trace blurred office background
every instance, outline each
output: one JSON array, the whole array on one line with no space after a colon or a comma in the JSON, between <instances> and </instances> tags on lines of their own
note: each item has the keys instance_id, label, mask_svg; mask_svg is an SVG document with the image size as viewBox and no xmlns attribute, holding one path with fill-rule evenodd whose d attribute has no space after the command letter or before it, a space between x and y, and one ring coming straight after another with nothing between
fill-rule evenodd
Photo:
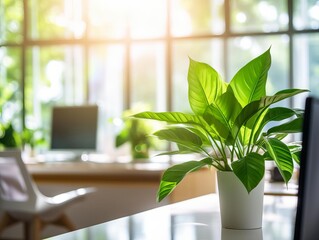
<instances>
[{"instance_id":1,"label":"blurred office background","mask_svg":"<svg viewBox=\"0 0 319 240\"><path fill-rule=\"evenodd\" d=\"M114 152L114 137L119 130L114 119L121 117L124 110L132 108L137 104L145 104L155 111L190 111L187 98L187 73L189 57L210 64L228 81L242 65L271 47L272 61L267 89L270 94L285 88L309 88L313 94L319 95L319 0L229 0L118 0L114 1L108 0L0 0L0 118L2 129L10 124L14 131L20 132L24 129L40 129L44 139L48 140L50 131L50 111L53 105L67 105L98 104L100 109L98 150L102 152ZM296 107L303 107L303 96L285 104Z\"/></svg>"}]
</instances>

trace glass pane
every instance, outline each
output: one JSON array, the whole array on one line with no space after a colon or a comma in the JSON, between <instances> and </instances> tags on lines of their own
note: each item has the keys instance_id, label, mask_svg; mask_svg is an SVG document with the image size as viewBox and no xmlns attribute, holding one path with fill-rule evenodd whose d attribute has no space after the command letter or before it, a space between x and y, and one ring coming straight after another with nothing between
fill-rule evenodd
<instances>
[{"instance_id":1,"label":"glass pane","mask_svg":"<svg viewBox=\"0 0 319 240\"><path fill-rule=\"evenodd\" d=\"M22 31L23 9L23 1L21 0L0 0L0 43L3 42L13 42L17 43L21 41L23 37L22 36Z\"/></svg>"},{"instance_id":2,"label":"glass pane","mask_svg":"<svg viewBox=\"0 0 319 240\"><path fill-rule=\"evenodd\" d=\"M271 52L272 60L271 67L269 71L267 85L267 94L273 94L280 90L287 89L289 86L288 74L289 70L288 68L289 64L289 38L285 35L281 35L277 36L249 37L240 37L231 39L229 42L228 71L229 80L234 76L237 71L247 63L264 52L271 46ZM241 56L239 57L233 57L235 56Z\"/></svg>"},{"instance_id":3,"label":"glass pane","mask_svg":"<svg viewBox=\"0 0 319 240\"><path fill-rule=\"evenodd\" d=\"M52 105L75 104L81 104L85 102L87 89L85 84L84 77L83 51L81 47L75 46L70 47L68 46L56 46L54 47L33 47L27 50L27 73L25 87L26 121L26 125L41 127L48 132L49 132L51 109Z\"/></svg>"},{"instance_id":4,"label":"glass pane","mask_svg":"<svg viewBox=\"0 0 319 240\"><path fill-rule=\"evenodd\" d=\"M309 29L318 29L319 27L319 1L317 0L294 0L294 20L293 18L294 27L299 30L311 28Z\"/></svg>"},{"instance_id":5,"label":"glass pane","mask_svg":"<svg viewBox=\"0 0 319 240\"><path fill-rule=\"evenodd\" d=\"M114 140L115 133L117 129L113 122L108 120L118 117L122 117L124 93L123 87L125 55L124 46L120 45L113 45L103 46L90 47L89 76L89 102L99 104L99 112L98 149L111 155L114 150L115 145Z\"/></svg>"},{"instance_id":6,"label":"glass pane","mask_svg":"<svg viewBox=\"0 0 319 240\"><path fill-rule=\"evenodd\" d=\"M166 1L160 0L137 0L133 1L129 1L129 7L128 9L129 13L129 17L130 33L133 38L139 38L160 37L165 35L166 29Z\"/></svg>"},{"instance_id":7,"label":"glass pane","mask_svg":"<svg viewBox=\"0 0 319 240\"><path fill-rule=\"evenodd\" d=\"M113 1L109 0L105 1L93 0L95 1L89 1L90 7L89 16L90 26L91 28L89 33L91 37L106 38L122 38L126 36L128 29L132 38L151 38L164 36L166 29L166 1L158 0L147 0L125 1L127 0Z\"/></svg>"},{"instance_id":8,"label":"glass pane","mask_svg":"<svg viewBox=\"0 0 319 240\"><path fill-rule=\"evenodd\" d=\"M0 145L4 147L8 147L13 148L19 146L21 143L20 134L22 130L22 115L21 117L22 109L22 93L20 88L21 74L21 48L0 48L0 106L0 130L1 134L0 139Z\"/></svg>"},{"instance_id":9,"label":"glass pane","mask_svg":"<svg viewBox=\"0 0 319 240\"><path fill-rule=\"evenodd\" d=\"M34 39L48 39L71 38L80 38L83 36L86 26L85 22L83 20L83 6L82 1L76 0L48 0L44 1L38 0L30 0L29 9L28 8L30 20L29 36Z\"/></svg>"},{"instance_id":10,"label":"glass pane","mask_svg":"<svg viewBox=\"0 0 319 240\"><path fill-rule=\"evenodd\" d=\"M199 0L195 1L183 0L174 0L170 2L172 11L171 16L171 31L174 36L184 36L206 34L219 34L223 33L225 29L224 22L224 12L223 8L224 0Z\"/></svg>"},{"instance_id":11,"label":"glass pane","mask_svg":"<svg viewBox=\"0 0 319 240\"><path fill-rule=\"evenodd\" d=\"M127 15L126 8L127 0L119 0L115 1L111 0L107 0L103 1L99 0L88 0L89 6L89 36L93 38L121 38L125 37L126 32L127 28Z\"/></svg>"},{"instance_id":12,"label":"glass pane","mask_svg":"<svg viewBox=\"0 0 319 240\"><path fill-rule=\"evenodd\" d=\"M165 49L164 44L160 43L146 43L141 44L137 43L132 46L132 53L130 61L131 73L131 106L141 103L149 105L152 110L164 110L166 107L166 96L165 92L166 88L166 68Z\"/></svg>"},{"instance_id":13,"label":"glass pane","mask_svg":"<svg viewBox=\"0 0 319 240\"><path fill-rule=\"evenodd\" d=\"M319 51L316 50L319 49L319 34L306 34L304 35L299 35L295 37L294 46L294 87L299 88L306 89L310 89L310 94L314 95L319 97ZM297 97L295 103L295 107L300 107L304 108L305 98L308 94L304 94Z\"/></svg>"},{"instance_id":14,"label":"glass pane","mask_svg":"<svg viewBox=\"0 0 319 240\"><path fill-rule=\"evenodd\" d=\"M0 47L0 82L3 84L10 82L15 82L17 85L19 81L20 83L21 75L21 57L22 57L21 53L21 49L17 47L13 47L9 48L2 47L1 49Z\"/></svg>"},{"instance_id":15,"label":"glass pane","mask_svg":"<svg viewBox=\"0 0 319 240\"><path fill-rule=\"evenodd\" d=\"M258 1L250 0L243 1L239 0L230 0L231 13L231 25L230 27L232 32L273 32L283 30L287 30L289 21L287 9L287 1L269 0Z\"/></svg>"},{"instance_id":16,"label":"glass pane","mask_svg":"<svg viewBox=\"0 0 319 240\"><path fill-rule=\"evenodd\" d=\"M174 65L172 76L173 85L172 94L172 109L175 111L191 111L188 100L188 85L187 78L189 63L189 57L197 61L204 62L211 65L214 68L223 76L224 70L222 66L223 60L223 45L222 40L183 40L175 41L173 45L173 67Z\"/></svg>"}]
</instances>

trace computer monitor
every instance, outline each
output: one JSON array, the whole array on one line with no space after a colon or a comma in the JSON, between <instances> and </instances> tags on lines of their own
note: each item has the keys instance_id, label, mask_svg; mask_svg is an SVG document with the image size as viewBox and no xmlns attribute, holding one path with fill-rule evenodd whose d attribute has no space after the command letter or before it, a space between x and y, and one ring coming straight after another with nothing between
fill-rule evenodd
<instances>
[{"instance_id":1,"label":"computer monitor","mask_svg":"<svg viewBox=\"0 0 319 240\"><path fill-rule=\"evenodd\" d=\"M302 147L300 167L297 211L296 216L294 240L307 240L318 239L319 233L319 156L319 99L314 97L308 97L306 100L304 120L303 126Z\"/></svg>"},{"instance_id":2,"label":"computer monitor","mask_svg":"<svg viewBox=\"0 0 319 240\"><path fill-rule=\"evenodd\" d=\"M82 105L78 106L54 106L52 109L51 139L50 150L62 150L82 152L91 151L95 151L97 146L97 137L98 115L98 106L94 105Z\"/></svg>"}]
</instances>

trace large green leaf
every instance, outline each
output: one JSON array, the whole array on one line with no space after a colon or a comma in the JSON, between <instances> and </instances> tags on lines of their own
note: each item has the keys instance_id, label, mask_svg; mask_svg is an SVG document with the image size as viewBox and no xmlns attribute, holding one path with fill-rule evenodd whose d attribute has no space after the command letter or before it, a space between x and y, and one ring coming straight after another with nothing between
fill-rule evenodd
<instances>
[{"instance_id":1,"label":"large green leaf","mask_svg":"<svg viewBox=\"0 0 319 240\"><path fill-rule=\"evenodd\" d=\"M269 154L275 162L285 182L288 183L292 175L293 171L293 163L292 156L289 149L287 145L281 141L275 138L267 138L269 139L265 139L265 142L267 150Z\"/></svg>"},{"instance_id":2,"label":"large green leaf","mask_svg":"<svg viewBox=\"0 0 319 240\"><path fill-rule=\"evenodd\" d=\"M279 91L272 96L267 96L262 98L261 100L264 101L263 105L268 106L272 104L280 101L291 97L301 93L309 92L309 90L305 89L286 89Z\"/></svg>"},{"instance_id":3,"label":"large green leaf","mask_svg":"<svg viewBox=\"0 0 319 240\"><path fill-rule=\"evenodd\" d=\"M266 125L267 124L272 121L281 121L289 118L297 114L296 113L293 109L282 107L274 107L276 108L271 108L266 111L260 122L255 127L254 138L255 140L254 141L256 142L262 131Z\"/></svg>"},{"instance_id":4,"label":"large green leaf","mask_svg":"<svg viewBox=\"0 0 319 240\"><path fill-rule=\"evenodd\" d=\"M192 114L189 114L177 112L153 112L145 111L147 112L143 112L133 115L132 117L162 121L173 124L188 124L193 126L194 127L199 127L203 130L209 133L212 137L216 136L216 132L209 126L203 118L203 117Z\"/></svg>"},{"instance_id":5,"label":"large green leaf","mask_svg":"<svg viewBox=\"0 0 319 240\"><path fill-rule=\"evenodd\" d=\"M250 103L242 109L242 110L235 121L234 125L232 129L232 135L234 138L237 134L239 130L250 118L269 107L271 105L275 103L298 94L305 92L309 91L308 90L298 89L288 89L277 92L275 95L262 97L260 100L254 101Z\"/></svg>"},{"instance_id":6,"label":"large green leaf","mask_svg":"<svg viewBox=\"0 0 319 240\"><path fill-rule=\"evenodd\" d=\"M227 83L223 81L217 71L207 64L195 61L190 58L190 63L188 73L188 97L190 105L194 113L199 115L203 115L205 111L207 106L208 106L219 96L226 91L227 87Z\"/></svg>"},{"instance_id":7,"label":"large green leaf","mask_svg":"<svg viewBox=\"0 0 319 240\"><path fill-rule=\"evenodd\" d=\"M132 116L132 117L139 118L150 119L159 121L163 121L168 123L181 124L197 124L202 125L202 118L193 114L189 114L178 112L155 112L145 111L147 112L143 112L133 115Z\"/></svg>"},{"instance_id":8,"label":"large green leaf","mask_svg":"<svg viewBox=\"0 0 319 240\"><path fill-rule=\"evenodd\" d=\"M232 165L233 171L234 173L244 185L248 192L248 193L255 188L262 179L264 177L265 169L265 164L264 157L261 155L253 152L246 155L246 156L239 160L233 162Z\"/></svg>"},{"instance_id":9,"label":"large green leaf","mask_svg":"<svg viewBox=\"0 0 319 240\"><path fill-rule=\"evenodd\" d=\"M301 116L290 121L277 126L271 128L267 131L267 135L269 135L275 133L297 133L301 132L302 128L303 119Z\"/></svg>"},{"instance_id":10,"label":"large green leaf","mask_svg":"<svg viewBox=\"0 0 319 240\"><path fill-rule=\"evenodd\" d=\"M155 136L162 140L165 140L177 143L187 147L187 148L192 150L196 152L201 152L203 151L201 147L202 146L202 142L201 138L197 136L197 135L185 128L170 128L166 129L160 130L154 133Z\"/></svg>"},{"instance_id":11,"label":"large green leaf","mask_svg":"<svg viewBox=\"0 0 319 240\"><path fill-rule=\"evenodd\" d=\"M233 94L232 90L229 90L223 94L213 103L208 107L203 117L209 125L213 126L213 127L220 136L225 139L228 137L231 132L233 124L237 116L240 112L242 108ZM232 106L231 108L228 106Z\"/></svg>"},{"instance_id":12,"label":"large green leaf","mask_svg":"<svg viewBox=\"0 0 319 240\"><path fill-rule=\"evenodd\" d=\"M250 102L258 100L266 95L266 84L268 72L269 68L270 68L271 62L270 47L268 50L248 63L237 72L231 81L229 86L233 89L235 95L242 107L246 106Z\"/></svg>"},{"instance_id":13,"label":"large green leaf","mask_svg":"<svg viewBox=\"0 0 319 240\"><path fill-rule=\"evenodd\" d=\"M212 164L212 160L210 158L206 158L199 161L190 161L175 165L167 169L164 173L161 180L159 188L157 194L157 201L161 201L162 200L173 191L180 181L189 173L197 170L207 165L211 165Z\"/></svg>"}]
</instances>

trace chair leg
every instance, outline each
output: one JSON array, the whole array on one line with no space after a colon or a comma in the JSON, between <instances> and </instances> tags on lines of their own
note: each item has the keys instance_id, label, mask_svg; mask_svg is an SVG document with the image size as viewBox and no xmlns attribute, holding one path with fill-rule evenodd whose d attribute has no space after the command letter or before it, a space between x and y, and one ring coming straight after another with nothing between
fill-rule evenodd
<instances>
[{"instance_id":1,"label":"chair leg","mask_svg":"<svg viewBox=\"0 0 319 240\"><path fill-rule=\"evenodd\" d=\"M71 231L75 230L75 226L74 225L66 214L62 214L58 219L51 223L53 224L64 227L70 231Z\"/></svg>"},{"instance_id":2,"label":"chair leg","mask_svg":"<svg viewBox=\"0 0 319 240\"><path fill-rule=\"evenodd\" d=\"M0 234L2 233L4 229L18 222L18 221L11 217L8 213L4 213L2 218L0 222Z\"/></svg>"},{"instance_id":3,"label":"chair leg","mask_svg":"<svg viewBox=\"0 0 319 240\"><path fill-rule=\"evenodd\" d=\"M31 221L24 222L24 239L27 240L40 240L41 238L41 234L42 230L45 226L45 225L49 223L42 222L39 216L34 216ZM66 214L62 214L58 219L50 223L60 226L64 227L70 231L76 230L74 225ZM0 235L4 229L14 224L19 222L19 221L13 218L8 214L6 213L5 212L0 222Z\"/></svg>"},{"instance_id":4,"label":"chair leg","mask_svg":"<svg viewBox=\"0 0 319 240\"><path fill-rule=\"evenodd\" d=\"M34 216L31 221L25 222L24 225L24 231L25 239L28 240L40 240L41 238L41 220L38 216Z\"/></svg>"}]
</instances>

